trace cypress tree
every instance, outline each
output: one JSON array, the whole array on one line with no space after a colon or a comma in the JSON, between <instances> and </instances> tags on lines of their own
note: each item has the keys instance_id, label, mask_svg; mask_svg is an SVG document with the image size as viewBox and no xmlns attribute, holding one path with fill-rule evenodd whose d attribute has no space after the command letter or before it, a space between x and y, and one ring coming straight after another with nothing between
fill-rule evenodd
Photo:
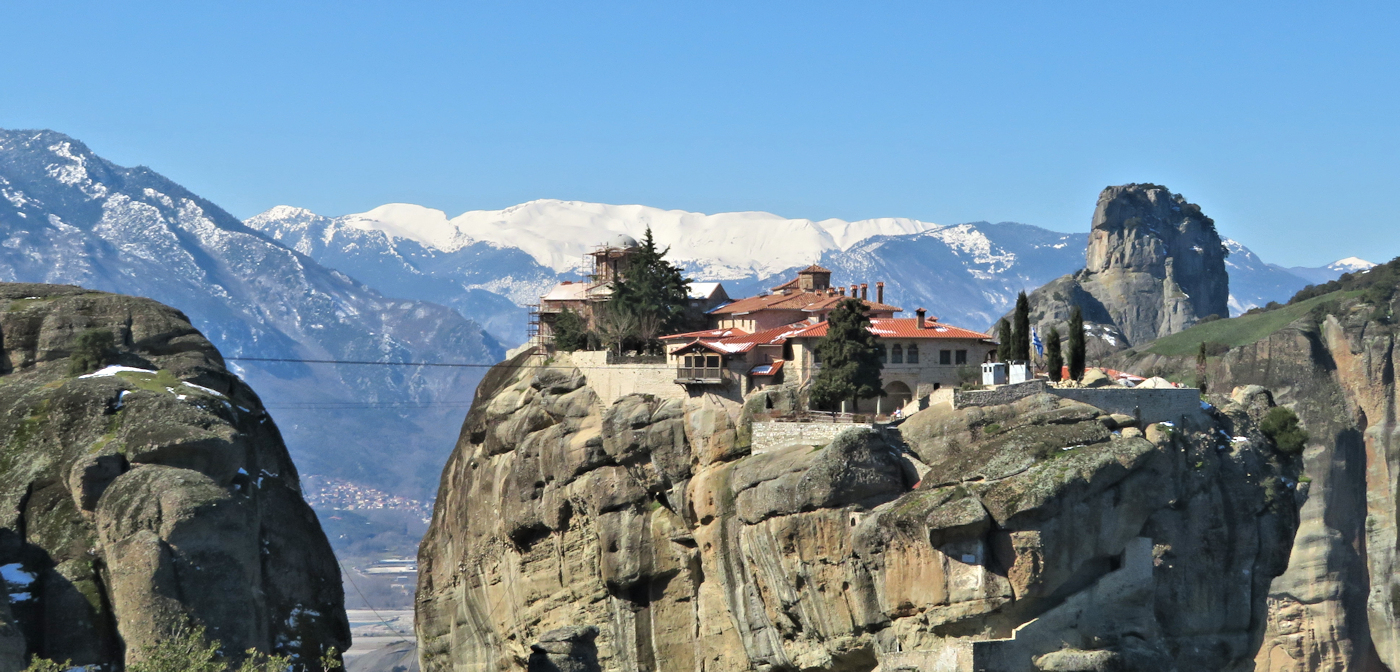
<instances>
[{"instance_id":1,"label":"cypress tree","mask_svg":"<svg viewBox=\"0 0 1400 672\"><path fill-rule=\"evenodd\" d=\"M814 346L822 367L813 380L810 395L812 402L818 406L836 410L842 401L884 396L880 375L882 367L878 353L876 336L869 331L870 321L865 312L863 302L858 299L846 299L838 304L828 318L827 333Z\"/></svg>"},{"instance_id":2,"label":"cypress tree","mask_svg":"<svg viewBox=\"0 0 1400 672\"><path fill-rule=\"evenodd\" d=\"M1003 318L998 322L998 340L997 357L998 361L1005 363L1011 361L1013 348L1013 340L1012 331L1010 323L1007 319Z\"/></svg>"},{"instance_id":3,"label":"cypress tree","mask_svg":"<svg viewBox=\"0 0 1400 672\"><path fill-rule=\"evenodd\" d=\"M1208 356L1206 343L1202 342L1199 347L1197 355L1196 365L1197 385L1199 391L1203 396L1207 390L1207 374Z\"/></svg>"},{"instance_id":4,"label":"cypress tree","mask_svg":"<svg viewBox=\"0 0 1400 672\"><path fill-rule=\"evenodd\" d=\"M1046 351L1046 364L1050 380L1056 382L1060 381L1062 377L1062 371L1064 364L1061 346L1061 337L1057 328L1052 327L1046 337L1045 345Z\"/></svg>"},{"instance_id":5,"label":"cypress tree","mask_svg":"<svg viewBox=\"0 0 1400 672\"><path fill-rule=\"evenodd\" d=\"M1085 355L1086 347L1082 311L1079 306L1075 306L1072 311L1070 320L1068 337L1069 343L1069 370L1070 378L1077 381L1083 378L1085 367Z\"/></svg>"},{"instance_id":6,"label":"cypress tree","mask_svg":"<svg viewBox=\"0 0 1400 672\"><path fill-rule=\"evenodd\" d=\"M1029 308L1028 299L1023 290L1018 297L1013 318L1013 327L1014 339L1012 357L1017 360L1030 361L1031 343Z\"/></svg>"}]
</instances>

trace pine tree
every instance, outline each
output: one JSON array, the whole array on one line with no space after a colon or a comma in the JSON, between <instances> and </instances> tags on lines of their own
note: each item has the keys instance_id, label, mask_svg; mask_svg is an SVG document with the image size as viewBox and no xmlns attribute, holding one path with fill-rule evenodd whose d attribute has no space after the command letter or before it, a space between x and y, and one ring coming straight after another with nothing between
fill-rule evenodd
<instances>
[{"instance_id":1,"label":"pine tree","mask_svg":"<svg viewBox=\"0 0 1400 672\"><path fill-rule=\"evenodd\" d=\"M1068 336L1069 346L1069 370L1070 378L1077 381L1082 380L1085 368L1086 346L1082 311L1079 306L1075 306L1072 311L1069 323L1069 332Z\"/></svg>"},{"instance_id":2,"label":"pine tree","mask_svg":"<svg viewBox=\"0 0 1400 672\"><path fill-rule=\"evenodd\" d=\"M1052 327L1046 337L1045 345L1046 351L1046 364L1050 380L1056 382L1061 380L1064 363L1061 346L1061 337L1057 328Z\"/></svg>"},{"instance_id":3,"label":"pine tree","mask_svg":"<svg viewBox=\"0 0 1400 672\"><path fill-rule=\"evenodd\" d=\"M997 358L999 362L1007 363L1011 361L1013 349L1013 338L1011 324L1007 319L1003 318L998 322L998 339Z\"/></svg>"},{"instance_id":4,"label":"pine tree","mask_svg":"<svg viewBox=\"0 0 1400 672\"><path fill-rule=\"evenodd\" d=\"M836 410L842 401L884 396L880 374L882 367L879 357L877 339L869 330L870 321L864 310L864 303L858 299L846 299L838 304L828 317L827 332L814 346L822 367L813 380L810 394L813 403L820 407Z\"/></svg>"},{"instance_id":5,"label":"pine tree","mask_svg":"<svg viewBox=\"0 0 1400 672\"><path fill-rule=\"evenodd\" d=\"M1030 361L1031 343L1029 308L1027 295L1023 291L1019 293L1013 317L1013 359L1023 361Z\"/></svg>"},{"instance_id":6,"label":"pine tree","mask_svg":"<svg viewBox=\"0 0 1400 672\"><path fill-rule=\"evenodd\" d=\"M632 254L627 265L613 283L610 307L620 315L628 315L636 333L630 335L642 341L643 348L650 351L659 351L661 346L656 336L681 330L685 327L685 312L688 304L690 279L685 278L681 269L664 259L670 248L658 250L649 226L641 243Z\"/></svg>"}]
</instances>

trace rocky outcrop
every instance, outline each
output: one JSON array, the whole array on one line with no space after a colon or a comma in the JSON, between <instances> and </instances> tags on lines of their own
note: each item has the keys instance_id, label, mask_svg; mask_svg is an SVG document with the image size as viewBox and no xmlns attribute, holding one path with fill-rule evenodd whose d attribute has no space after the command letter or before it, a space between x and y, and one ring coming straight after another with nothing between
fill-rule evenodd
<instances>
[{"instance_id":1,"label":"rocky outcrop","mask_svg":"<svg viewBox=\"0 0 1400 672\"><path fill-rule=\"evenodd\" d=\"M765 389L738 405L707 395L667 401L633 394L605 407L565 354L549 362L521 356L490 371L479 390L443 479L430 529L420 549L416 622L423 670L597 669L616 670L1147 670L1224 670L1252 662L1265 631L1268 585L1285 568L1296 524L1298 460L1278 453L1254 427L1270 403L1267 394L1226 398L1173 426L1136 427L1133 420L1043 393L1008 405L954 410L944 404L914 415L896 432L852 429L824 446L797 445L753 455L746 448L754 415L798 400L792 388Z\"/></svg>"},{"instance_id":2,"label":"rocky outcrop","mask_svg":"<svg viewBox=\"0 0 1400 672\"><path fill-rule=\"evenodd\" d=\"M1268 628L1255 668L1261 672L1291 672L1303 670L1400 670L1400 577L1397 573L1397 476L1400 472L1400 430L1395 422L1400 399L1395 386L1396 326L1374 316L1400 312L1399 297L1382 310L1354 298L1325 302L1304 317L1260 339L1208 360L1207 377L1212 390L1254 383L1275 390L1276 401L1295 410L1312 438L1302 454L1309 487L1287 571L1272 583L1269 597ZM1129 351L1111 363L1119 368L1194 376L1195 356L1169 357Z\"/></svg>"},{"instance_id":3,"label":"rocky outcrop","mask_svg":"<svg viewBox=\"0 0 1400 672\"><path fill-rule=\"evenodd\" d=\"M1085 269L1042 286L1031 294L1032 320L1043 336L1052 327L1058 327L1063 334L1073 306L1080 306L1091 334L1108 350L1121 349L1184 330L1207 316L1228 317L1229 288L1225 259L1228 253L1211 219L1203 214L1198 206L1158 185L1131 184L1107 188L1101 192L1092 222Z\"/></svg>"},{"instance_id":4,"label":"rocky outcrop","mask_svg":"<svg viewBox=\"0 0 1400 672\"><path fill-rule=\"evenodd\" d=\"M302 499L297 474L273 422L252 390L225 369L220 353L179 312L149 300L95 292L72 286L0 284L0 442L0 568L7 586L9 614L0 611L0 668L17 629L22 651L50 659L113 669L142 658L144 649L182 622L201 624L232 653L251 648L313 660L331 645L343 650L350 644L337 563L312 511ZM116 346L105 355L114 367L86 376L69 369L79 335L88 332L110 334Z\"/></svg>"}]
</instances>

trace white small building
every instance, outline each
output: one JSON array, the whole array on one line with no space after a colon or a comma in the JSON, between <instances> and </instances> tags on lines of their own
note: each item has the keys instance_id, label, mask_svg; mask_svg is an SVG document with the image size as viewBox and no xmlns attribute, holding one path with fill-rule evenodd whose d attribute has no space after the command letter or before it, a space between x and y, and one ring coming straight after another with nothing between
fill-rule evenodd
<instances>
[{"instance_id":1,"label":"white small building","mask_svg":"<svg viewBox=\"0 0 1400 672\"><path fill-rule=\"evenodd\" d=\"M1007 366L1005 363L997 362L988 362L982 364L982 385L987 386L1002 385L1006 384L1008 379Z\"/></svg>"},{"instance_id":2,"label":"white small building","mask_svg":"<svg viewBox=\"0 0 1400 672\"><path fill-rule=\"evenodd\" d=\"M1008 373L1008 383L1013 384L1022 383L1034 380L1034 375L1028 362L1024 361L1014 361L1009 364Z\"/></svg>"}]
</instances>

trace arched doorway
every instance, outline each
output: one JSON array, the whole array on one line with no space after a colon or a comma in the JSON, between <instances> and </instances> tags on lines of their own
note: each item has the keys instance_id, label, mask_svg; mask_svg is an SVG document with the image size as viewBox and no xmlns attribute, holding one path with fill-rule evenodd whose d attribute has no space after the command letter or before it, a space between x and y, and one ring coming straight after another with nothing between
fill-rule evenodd
<instances>
[{"instance_id":1,"label":"arched doorway","mask_svg":"<svg viewBox=\"0 0 1400 672\"><path fill-rule=\"evenodd\" d=\"M887 384L884 389L886 395L881 402L881 409L886 413L892 412L896 409L901 409L913 399L913 394L909 387L903 382L895 381Z\"/></svg>"}]
</instances>

